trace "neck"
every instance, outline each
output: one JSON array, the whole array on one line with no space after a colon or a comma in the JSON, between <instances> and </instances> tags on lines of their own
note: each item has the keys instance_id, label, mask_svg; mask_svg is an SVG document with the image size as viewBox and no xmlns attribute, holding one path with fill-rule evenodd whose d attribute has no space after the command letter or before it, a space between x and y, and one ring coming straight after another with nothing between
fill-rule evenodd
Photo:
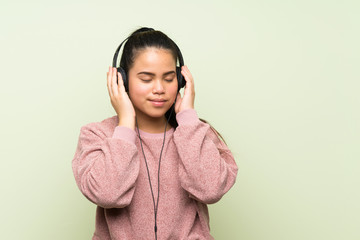
<instances>
[{"instance_id":1,"label":"neck","mask_svg":"<svg viewBox=\"0 0 360 240\"><path fill-rule=\"evenodd\" d=\"M165 127L167 120L164 116L158 118L154 118L147 116L145 116L137 114L136 120L137 118L137 124L138 128L145 132L150 133L163 133L165 129ZM172 128L170 124L168 123L166 127L166 131L170 130Z\"/></svg>"}]
</instances>

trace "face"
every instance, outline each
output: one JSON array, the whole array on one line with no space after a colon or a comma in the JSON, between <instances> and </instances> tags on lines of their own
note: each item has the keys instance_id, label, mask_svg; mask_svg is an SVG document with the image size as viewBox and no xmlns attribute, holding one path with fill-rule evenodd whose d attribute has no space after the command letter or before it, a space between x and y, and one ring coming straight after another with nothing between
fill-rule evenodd
<instances>
[{"instance_id":1,"label":"face","mask_svg":"<svg viewBox=\"0 0 360 240\"><path fill-rule=\"evenodd\" d=\"M136 57L133 66L130 68L128 73L129 77L129 95L138 117L162 118L175 101L178 86L176 74L176 64L173 56L169 50L152 47L142 50Z\"/></svg>"}]
</instances>

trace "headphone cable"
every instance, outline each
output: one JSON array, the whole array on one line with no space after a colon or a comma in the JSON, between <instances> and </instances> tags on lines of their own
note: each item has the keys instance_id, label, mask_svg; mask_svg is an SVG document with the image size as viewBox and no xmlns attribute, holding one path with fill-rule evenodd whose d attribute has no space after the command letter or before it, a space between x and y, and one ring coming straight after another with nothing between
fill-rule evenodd
<instances>
[{"instance_id":1,"label":"headphone cable","mask_svg":"<svg viewBox=\"0 0 360 240\"><path fill-rule=\"evenodd\" d=\"M166 131L168 123L173 112L175 107L176 99L174 105L174 106L171 110L170 114L166 122L165 127L163 140L162 147L160 153L158 169L158 175L157 194L157 199L155 204L155 199L152 186L149 170L146 157L144 151L141 137L138 125L137 118L135 118L136 122L136 127L140 142L140 144L146 166L148 177L151 193L153 201L154 213L154 218L155 224L154 226L155 240L157 240L157 213L158 209L159 199L160 187L159 189L160 183L160 171L161 159L163 151L164 145L165 145Z\"/></svg>"}]
</instances>

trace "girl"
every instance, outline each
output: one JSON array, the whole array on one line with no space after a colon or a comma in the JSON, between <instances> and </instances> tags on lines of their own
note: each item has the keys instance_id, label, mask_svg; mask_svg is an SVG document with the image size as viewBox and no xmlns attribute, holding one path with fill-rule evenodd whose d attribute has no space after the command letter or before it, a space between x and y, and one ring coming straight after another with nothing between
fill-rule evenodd
<instances>
[{"instance_id":1,"label":"girl","mask_svg":"<svg viewBox=\"0 0 360 240\"><path fill-rule=\"evenodd\" d=\"M110 67L107 76L107 86L112 105L118 115L99 122L86 125L81 128L78 146L72 163L74 175L79 189L89 200L97 205L95 232L93 236L94 240L123 239L211 239L207 204L216 203L235 183L238 168L230 151L213 128L199 119L194 108L194 83L193 78L187 66L182 66L182 55L175 43L163 33L149 28L141 28L130 35L124 47L120 63L120 74L115 67ZM183 97L177 92L183 84L182 80L186 82ZM176 67L178 59L181 67Z\"/></svg>"}]
</instances>

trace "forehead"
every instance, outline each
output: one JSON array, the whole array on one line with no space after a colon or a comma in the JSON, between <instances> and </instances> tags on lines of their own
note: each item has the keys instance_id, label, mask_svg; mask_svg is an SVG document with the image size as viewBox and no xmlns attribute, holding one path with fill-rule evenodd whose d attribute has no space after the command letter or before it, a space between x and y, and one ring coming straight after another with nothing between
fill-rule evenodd
<instances>
[{"instance_id":1,"label":"forehead","mask_svg":"<svg viewBox=\"0 0 360 240\"><path fill-rule=\"evenodd\" d=\"M166 49L159 48L153 47L148 47L138 52L134 60L133 68L145 68L143 67L150 68L175 68L176 64L176 61L171 51Z\"/></svg>"}]
</instances>

